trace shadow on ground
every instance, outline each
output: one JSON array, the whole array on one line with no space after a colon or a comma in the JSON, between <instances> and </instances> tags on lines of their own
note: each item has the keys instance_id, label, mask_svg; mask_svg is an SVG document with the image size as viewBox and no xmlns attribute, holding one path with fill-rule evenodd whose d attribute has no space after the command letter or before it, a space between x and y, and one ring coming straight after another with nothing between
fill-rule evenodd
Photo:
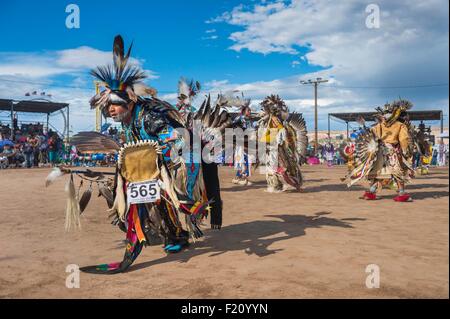
<instances>
[{"instance_id":1,"label":"shadow on ground","mask_svg":"<svg viewBox=\"0 0 450 319\"><path fill-rule=\"evenodd\" d=\"M410 194L413 201L418 200L431 199L429 198L436 199L449 196L449 192L447 191L441 191L435 192L437 191L432 191L430 192L411 192ZM390 196L386 196L385 198L393 199L396 195L392 195Z\"/></svg>"},{"instance_id":2,"label":"shadow on ground","mask_svg":"<svg viewBox=\"0 0 450 319\"><path fill-rule=\"evenodd\" d=\"M129 271L135 271L141 269L168 262L187 262L192 258L206 254L210 257L216 256L231 251L243 251L249 255L254 254L260 257L271 255L283 250L284 249L270 249L269 247L276 242L306 235L305 230L309 228L321 228L325 226L330 227L353 228L350 222L367 220L364 218L347 218L341 220L324 216L331 214L328 212L319 212L312 216L298 215L265 215L272 220L261 220L226 226L219 231L208 231L204 241L196 243L181 253L168 255L158 259L134 265L130 267Z\"/></svg>"},{"instance_id":3,"label":"shadow on ground","mask_svg":"<svg viewBox=\"0 0 450 319\"><path fill-rule=\"evenodd\" d=\"M335 192L339 191L360 190L366 189L362 186L358 185L354 185L350 188L349 189L345 183L340 183L338 184L327 184L309 187L305 187L305 193L315 193L327 191Z\"/></svg>"},{"instance_id":4,"label":"shadow on ground","mask_svg":"<svg viewBox=\"0 0 450 319\"><path fill-rule=\"evenodd\" d=\"M317 186L309 186L309 183L315 183L327 181L329 179L312 179L310 180L306 179L305 178L303 187L305 190L305 192L310 192L309 189L317 190L319 188L323 188L323 190L326 190L331 189L334 191L339 191L343 189L342 187L339 187L340 184L336 184ZM256 189L264 189L267 187L267 183L264 179L264 181L257 181L253 182L252 180L252 185L248 186L246 186L236 185L231 187L225 188L221 188L221 191L226 192L232 192L249 190ZM346 185L342 184L344 187L346 190ZM296 192L298 191L294 191L292 192Z\"/></svg>"},{"instance_id":5,"label":"shadow on ground","mask_svg":"<svg viewBox=\"0 0 450 319\"><path fill-rule=\"evenodd\" d=\"M423 184L417 183L419 184L407 185L406 184L406 188L407 190L412 189L417 189L434 188L447 188L450 186L447 184Z\"/></svg>"},{"instance_id":6,"label":"shadow on ground","mask_svg":"<svg viewBox=\"0 0 450 319\"><path fill-rule=\"evenodd\" d=\"M448 175L442 176L444 175L433 176L427 175L423 175L421 176L416 176L415 179L422 180L438 179L449 180Z\"/></svg>"},{"instance_id":7,"label":"shadow on ground","mask_svg":"<svg viewBox=\"0 0 450 319\"><path fill-rule=\"evenodd\" d=\"M234 185L230 187L226 188L225 187L221 187L221 192L229 192L244 191L248 190L261 189L266 188L267 183L264 179L264 181L257 181L253 182L252 180L252 185L248 186L238 185Z\"/></svg>"}]
</instances>

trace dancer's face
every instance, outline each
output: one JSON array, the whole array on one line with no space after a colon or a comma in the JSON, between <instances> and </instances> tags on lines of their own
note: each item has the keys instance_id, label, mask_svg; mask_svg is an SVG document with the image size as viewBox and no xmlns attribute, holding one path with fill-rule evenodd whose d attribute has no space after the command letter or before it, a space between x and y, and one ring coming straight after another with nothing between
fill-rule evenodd
<instances>
[{"instance_id":1,"label":"dancer's face","mask_svg":"<svg viewBox=\"0 0 450 319\"><path fill-rule=\"evenodd\" d=\"M108 110L110 115L115 122L122 122L127 123L130 121L131 117L131 113L133 106L134 106L132 102L128 105L128 108L123 105L117 104L112 104L110 105Z\"/></svg>"}]
</instances>

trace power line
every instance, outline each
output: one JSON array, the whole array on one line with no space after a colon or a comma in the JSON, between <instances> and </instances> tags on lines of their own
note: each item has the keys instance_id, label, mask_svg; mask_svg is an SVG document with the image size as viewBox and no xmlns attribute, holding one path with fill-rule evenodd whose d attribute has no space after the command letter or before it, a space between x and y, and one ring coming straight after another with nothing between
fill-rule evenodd
<instances>
[{"instance_id":1,"label":"power line","mask_svg":"<svg viewBox=\"0 0 450 319\"><path fill-rule=\"evenodd\" d=\"M449 84L447 83L443 83L441 84L433 84L417 85L397 86L340 86L342 85L336 86L331 85L328 87L342 88L363 89L404 89L423 88L440 87L449 86Z\"/></svg>"},{"instance_id":2,"label":"power line","mask_svg":"<svg viewBox=\"0 0 450 319\"><path fill-rule=\"evenodd\" d=\"M439 83L435 84L410 85L388 86L366 86L336 85L330 84L322 86L325 88L348 89L408 89L423 88L444 87L449 86L449 83ZM70 85L55 84L44 82L40 82L24 80L0 79L0 81L6 82L19 83L24 83L38 85L42 85L50 87L70 88L75 89L82 89L91 90L96 89L92 86L86 87ZM278 89L283 89L298 88L298 86L279 86ZM163 93L174 93L174 90L158 90L158 92ZM260 89L247 89L242 91L257 91ZM209 91L212 92L221 92L222 90Z\"/></svg>"},{"instance_id":3,"label":"power line","mask_svg":"<svg viewBox=\"0 0 450 319\"><path fill-rule=\"evenodd\" d=\"M39 85L50 87L68 88L79 89L91 90L95 90L95 87L93 86L86 87L69 85L58 84L54 84L45 82L39 82L24 80L18 80L4 79L0 79L0 82L24 83L28 84ZM158 90L158 92L165 93L172 93L175 91L164 91Z\"/></svg>"},{"instance_id":4,"label":"power line","mask_svg":"<svg viewBox=\"0 0 450 319\"><path fill-rule=\"evenodd\" d=\"M442 87L449 86L449 84L447 83L442 83L440 84L434 84L416 85L394 86L355 86L333 85L323 85L323 88L350 89L404 89L423 88ZM279 89L299 88L297 87L299 86L280 86ZM258 89L249 89L247 90L241 90L244 91L255 91Z\"/></svg>"}]
</instances>

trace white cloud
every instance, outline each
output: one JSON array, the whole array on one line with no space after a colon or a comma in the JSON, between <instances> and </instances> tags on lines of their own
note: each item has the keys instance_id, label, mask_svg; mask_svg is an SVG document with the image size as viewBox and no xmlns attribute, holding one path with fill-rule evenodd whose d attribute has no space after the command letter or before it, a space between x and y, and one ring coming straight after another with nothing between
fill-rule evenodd
<instances>
[{"instance_id":1,"label":"white cloud","mask_svg":"<svg viewBox=\"0 0 450 319\"><path fill-rule=\"evenodd\" d=\"M111 63L112 59L112 53L95 49L87 46L83 46L78 48L58 51L56 53L56 64L62 67L67 67L85 69L90 69L95 67L99 65L105 65Z\"/></svg>"},{"instance_id":2,"label":"white cloud","mask_svg":"<svg viewBox=\"0 0 450 319\"><path fill-rule=\"evenodd\" d=\"M52 101L65 103L69 103L70 107L70 128L75 132L88 129L93 129L95 125L95 112L91 110L88 101L95 93L93 85L91 89L84 89L57 87L49 86L45 84L38 84L38 82L28 83L25 78L9 77L1 77L0 78L0 98L17 99L28 99L24 93L35 91L40 92L44 91L53 97L45 97ZM62 132L63 128L63 119L59 112L54 112L50 118L50 123ZM19 120L39 121L45 119L45 115L33 114L34 115L20 114ZM45 83L53 84L48 79Z\"/></svg>"},{"instance_id":3,"label":"white cloud","mask_svg":"<svg viewBox=\"0 0 450 319\"><path fill-rule=\"evenodd\" d=\"M78 47L78 48L38 53L33 52L29 53L5 52L0 52L0 76L14 76L34 78L42 78L66 74L67 75L73 75L77 73L81 73L86 74L87 70L94 68L99 65L104 65L112 63L112 53L95 49L87 46ZM138 65L142 67L144 61L133 58L130 58L129 63ZM153 79L158 78L157 74L151 70L145 70L149 79Z\"/></svg>"},{"instance_id":4,"label":"white cloud","mask_svg":"<svg viewBox=\"0 0 450 319\"><path fill-rule=\"evenodd\" d=\"M169 93L161 95L158 96L158 98L169 102L170 103L174 105L177 103L177 99L178 95L175 91L174 93Z\"/></svg>"},{"instance_id":5,"label":"white cloud","mask_svg":"<svg viewBox=\"0 0 450 319\"><path fill-rule=\"evenodd\" d=\"M88 70L97 66L112 63L112 53L98 50L87 46L83 46L78 48L55 51L23 53L19 52L0 52L0 98L26 99L25 93L34 91L50 93L53 101L69 103L70 107L70 117L71 128L74 132L93 129L95 125L95 112L90 109L89 100L95 93L92 77L88 74ZM63 122L61 117L56 113L50 118L57 129L62 130ZM144 70L150 80L158 77L153 70ZM142 66L145 61L131 58L130 63ZM30 116L20 115L26 119ZM58 78L60 76L65 79Z\"/></svg>"},{"instance_id":6,"label":"white cloud","mask_svg":"<svg viewBox=\"0 0 450 319\"><path fill-rule=\"evenodd\" d=\"M328 69L314 74L305 74L305 78L320 76L333 79L334 88L329 84L320 86L320 97L325 97L331 102L325 107L335 111L370 110L375 106L400 96L411 99L416 105L416 109L442 107L447 113L448 105L437 101L448 101L448 87L413 89L358 89L349 87L366 86L401 86L443 83L448 83L449 76L448 67L449 42L448 37L448 8L449 4L447 0L415 1L392 1L382 0L375 2L380 8L381 20L379 29L367 29L365 22L368 13L364 11L369 2L354 0L342 1L320 0L292 0L294 1L261 2L253 6L238 6L216 18L210 19L210 23L225 23L242 28L230 34L229 38L234 42L229 48L238 52L244 49L259 54L273 54L300 55L300 60L292 62L292 66L300 69L307 64L320 66ZM307 91L303 88L288 89L282 87L298 86L300 75L296 77L236 85L243 88L253 88L257 98L270 93L278 93L287 99L293 101L304 98L311 98L312 90ZM308 48L307 53L301 54L300 47Z\"/></svg>"},{"instance_id":7,"label":"white cloud","mask_svg":"<svg viewBox=\"0 0 450 319\"><path fill-rule=\"evenodd\" d=\"M35 78L53 76L71 72L75 71L72 69L60 68L55 66L47 65L41 65L37 64L14 64L0 65L0 76L9 75L14 76Z\"/></svg>"},{"instance_id":8,"label":"white cloud","mask_svg":"<svg viewBox=\"0 0 450 319\"><path fill-rule=\"evenodd\" d=\"M13 76L33 78L48 77L76 71L76 67L59 66L55 59L55 54L51 53L50 54L42 53L28 53L4 52L0 54L0 76Z\"/></svg>"},{"instance_id":9,"label":"white cloud","mask_svg":"<svg viewBox=\"0 0 450 319\"><path fill-rule=\"evenodd\" d=\"M202 37L202 40L214 40L218 39L218 36L216 35L210 35L212 36Z\"/></svg>"},{"instance_id":10,"label":"white cloud","mask_svg":"<svg viewBox=\"0 0 450 319\"><path fill-rule=\"evenodd\" d=\"M229 80L219 80L221 81L215 80L211 80L213 81L207 82L206 81L205 86L209 88L214 89L224 87L228 85L229 85Z\"/></svg>"},{"instance_id":11,"label":"white cloud","mask_svg":"<svg viewBox=\"0 0 450 319\"><path fill-rule=\"evenodd\" d=\"M220 93L226 93L241 94L242 91L245 96L251 98L253 107L259 109L259 104L267 95L274 94L280 95L285 101L292 111L295 111L312 114L312 107L314 103L312 87L300 85L301 76L295 76L282 79L278 79L270 81L261 81L242 84L236 83L231 83L227 80L216 80L205 83L205 90L213 94ZM319 87L319 96L318 103L322 110L329 112L335 112L337 108L342 106L341 100L346 99L350 99L354 100L354 105L361 102L356 95L350 91L342 89L339 90L327 88L326 86ZM325 72L319 72L314 76L324 76ZM323 94L326 89L327 94Z\"/></svg>"}]
</instances>

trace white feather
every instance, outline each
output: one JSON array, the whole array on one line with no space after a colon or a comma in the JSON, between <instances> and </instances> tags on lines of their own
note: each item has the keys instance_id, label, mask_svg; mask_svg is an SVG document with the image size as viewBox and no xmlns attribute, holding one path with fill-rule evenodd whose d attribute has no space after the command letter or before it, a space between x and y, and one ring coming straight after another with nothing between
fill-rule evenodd
<instances>
[{"instance_id":1,"label":"white feather","mask_svg":"<svg viewBox=\"0 0 450 319\"><path fill-rule=\"evenodd\" d=\"M72 178L70 178L65 187L65 190L67 194L66 214L65 223L65 230L68 231L73 227L81 229L80 216L80 209L78 199L76 195L75 187Z\"/></svg>"},{"instance_id":2,"label":"white feather","mask_svg":"<svg viewBox=\"0 0 450 319\"><path fill-rule=\"evenodd\" d=\"M46 179L45 186L47 187L51 184L58 178L64 175L65 173L61 171L58 167L54 168L53 169L49 175L48 175Z\"/></svg>"},{"instance_id":3,"label":"white feather","mask_svg":"<svg viewBox=\"0 0 450 319\"><path fill-rule=\"evenodd\" d=\"M133 87L134 93L138 96L143 96L143 97L147 96L151 96L155 97L157 93L155 89L144 84L145 83L139 82L133 85Z\"/></svg>"},{"instance_id":4,"label":"white feather","mask_svg":"<svg viewBox=\"0 0 450 319\"><path fill-rule=\"evenodd\" d=\"M129 207L129 203L126 203L125 196L123 188L123 180L121 176L119 174L117 181L116 194L113 206L112 208L108 210L108 212L114 214L116 211L121 221L125 221L126 214L128 211Z\"/></svg>"},{"instance_id":5,"label":"white feather","mask_svg":"<svg viewBox=\"0 0 450 319\"><path fill-rule=\"evenodd\" d=\"M184 94L185 96L189 96L190 94L190 87L186 82L184 79L180 79L178 85L178 91L179 95Z\"/></svg>"}]
</instances>

